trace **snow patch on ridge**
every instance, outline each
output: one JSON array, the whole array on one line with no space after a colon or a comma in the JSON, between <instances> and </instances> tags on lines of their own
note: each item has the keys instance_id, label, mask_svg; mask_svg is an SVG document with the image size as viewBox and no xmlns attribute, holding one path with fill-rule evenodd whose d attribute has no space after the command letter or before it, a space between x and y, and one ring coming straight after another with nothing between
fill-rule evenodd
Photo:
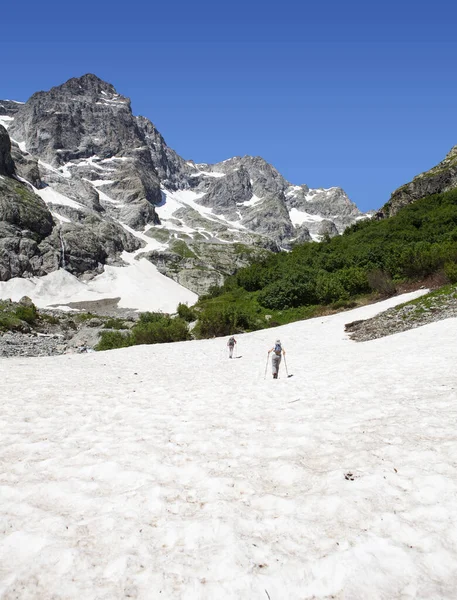
<instances>
[{"instance_id":1,"label":"snow patch on ridge","mask_svg":"<svg viewBox=\"0 0 457 600\"><path fill-rule=\"evenodd\" d=\"M301 211L293 207L289 212L289 216L293 225L295 226L300 225L307 222L320 222L324 220L324 218L318 215L313 215L304 211Z\"/></svg>"},{"instance_id":2,"label":"snow patch on ridge","mask_svg":"<svg viewBox=\"0 0 457 600\"><path fill-rule=\"evenodd\" d=\"M45 188L39 189L32 186L35 193L43 199L46 204L56 204L71 207L81 211L87 211L87 207L77 202L58 192L49 186Z\"/></svg>"},{"instance_id":3,"label":"snow patch on ridge","mask_svg":"<svg viewBox=\"0 0 457 600\"><path fill-rule=\"evenodd\" d=\"M167 277L159 273L156 267L146 259L136 261L132 260L127 267L114 267L105 265L105 271L88 282L83 282L65 270L60 269L42 277L33 277L29 279L19 278L13 278L6 282L0 282L0 298L10 298L14 301L18 301L25 295L31 298L37 306L43 308L55 305L81 301L90 301L120 297L119 307L136 309L143 311L156 311L175 312L177 305L181 302L193 304L198 300L198 296ZM124 258L132 259L131 257L124 253Z\"/></svg>"},{"instance_id":4,"label":"snow patch on ridge","mask_svg":"<svg viewBox=\"0 0 457 600\"><path fill-rule=\"evenodd\" d=\"M239 206L251 207L256 205L262 202L264 198L257 197L254 193L253 195L250 200L249 200L242 202L236 203L238 207Z\"/></svg>"},{"instance_id":5,"label":"snow patch on ridge","mask_svg":"<svg viewBox=\"0 0 457 600\"><path fill-rule=\"evenodd\" d=\"M14 121L14 117L9 116L5 115L0 115L0 125L3 125L7 130L12 121Z\"/></svg>"}]
</instances>

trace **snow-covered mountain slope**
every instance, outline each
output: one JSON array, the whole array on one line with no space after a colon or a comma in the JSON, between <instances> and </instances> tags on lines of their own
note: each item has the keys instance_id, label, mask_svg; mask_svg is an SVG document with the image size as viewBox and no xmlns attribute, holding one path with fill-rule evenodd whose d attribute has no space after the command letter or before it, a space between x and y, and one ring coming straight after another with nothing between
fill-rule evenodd
<instances>
[{"instance_id":1,"label":"snow-covered mountain slope","mask_svg":"<svg viewBox=\"0 0 457 600\"><path fill-rule=\"evenodd\" d=\"M68 355L55 358L0 360L0 365L8 374L2 382L0 501L0 598L122 598L182 600L285 599L454 599L457 585L457 502L455 345L457 320L452 319L360 345L347 339L343 323L369 317L409 295L348 312L237 337L239 360L228 360L224 338L136 348L86 355ZM288 378L283 363L278 381L265 374L267 351L279 336L286 350Z\"/></svg>"},{"instance_id":2,"label":"snow-covered mountain slope","mask_svg":"<svg viewBox=\"0 0 457 600\"><path fill-rule=\"evenodd\" d=\"M133 115L129 99L117 93L113 86L88 73L45 92L37 92L24 104L0 100L0 123L6 127L14 143L12 152L18 175L31 184L48 205L54 218L56 230L45 259L37 267L20 260L21 269L10 276L42 275L61 266L78 277L82 272L100 272L105 264L119 266L121 252L135 250L139 243L136 231L162 242L154 252L145 251L145 258L154 263L162 273L197 293L206 292L211 285L222 283L226 275L271 251L290 248L292 243L321 239L325 236L341 233L345 227L364 216L340 188L310 189L305 185L292 185L272 166L262 158L248 156L232 158L217 164L198 164L185 160L169 147L149 119ZM62 265L59 242L66 244L66 266ZM249 248L249 253L240 248L240 244ZM131 228L129 237L122 229Z\"/></svg>"}]
</instances>

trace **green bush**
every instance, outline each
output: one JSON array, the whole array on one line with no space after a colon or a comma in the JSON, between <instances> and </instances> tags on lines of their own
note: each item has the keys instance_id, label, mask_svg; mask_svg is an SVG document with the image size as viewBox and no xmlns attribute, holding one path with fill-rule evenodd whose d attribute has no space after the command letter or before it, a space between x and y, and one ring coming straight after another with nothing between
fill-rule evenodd
<instances>
[{"instance_id":1,"label":"green bush","mask_svg":"<svg viewBox=\"0 0 457 600\"><path fill-rule=\"evenodd\" d=\"M124 334L120 332L116 331L107 331L101 333L100 340L96 346L95 345L95 350L99 351L108 350L127 347L133 344L132 336L129 334Z\"/></svg>"},{"instance_id":2,"label":"green bush","mask_svg":"<svg viewBox=\"0 0 457 600\"><path fill-rule=\"evenodd\" d=\"M197 315L196 311L189 307L185 304L181 303L179 303L177 308L177 312L180 318L187 322L191 322L196 320L197 319Z\"/></svg>"},{"instance_id":3,"label":"green bush","mask_svg":"<svg viewBox=\"0 0 457 600\"><path fill-rule=\"evenodd\" d=\"M30 324L34 324L38 317L38 312L35 306L32 304L27 306L23 305L18 305L14 312L16 317L22 321L24 321Z\"/></svg>"},{"instance_id":4,"label":"green bush","mask_svg":"<svg viewBox=\"0 0 457 600\"><path fill-rule=\"evenodd\" d=\"M289 279L282 279L266 286L258 295L258 300L261 305L267 308L275 310L282 310L308 304L312 304L316 302L316 293L314 281L297 281L297 279L291 278Z\"/></svg>"},{"instance_id":5,"label":"green bush","mask_svg":"<svg viewBox=\"0 0 457 600\"><path fill-rule=\"evenodd\" d=\"M198 317L198 321L194 330L196 337L201 338L205 338L218 337L242 332L243 331L257 329L259 326L256 320L247 313L235 305L226 303L228 304L211 305L202 310Z\"/></svg>"},{"instance_id":6,"label":"green bush","mask_svg":"<svg viewBox=\"0 0 457 600\"><path fill-rule=\"evenodd\" d=\"M140 322L132 329L131 336L134 344L149 344L164 343L182 341L190 339L190 334L188 330L187 324L182 318L173 318L162 316L161 320L146 322Z\"/></svg>"},{"instance_id":7,"label":"green bush","mask_svg":"<svg viewBox=\"0 0 457 600\"><path fill-rule=\"evenodd\" d=\"M23 326L23 322L19 319L12 313L4 312L0 312L0 331L10 331L21 330Z\"/></svg>"},{"instance_id":8,"label":"green bush","mask_svg":"<svg viewBox=\"0 0 457 600\"><path fill-rule=\"evenodd\" d=\"M187 324L182 318L171 318L168 314L152 313L142 313L139 320L128 333L117 331L107 331L101 333L100 341L95 348L97 350L107 350L117 348L121 348L141 344L152 344L163 343L187 340L191 338Z\"/></svg>"},{"instance_id":9,"label":"green bush","mask_svg":"<svg viewBox=\"0 0 457 600\"><path fill-rule=\"evenodd\" d=\"M100 318L100 316L99 315L88 312L84 313L79 313L75 315L75 319L82 322L95 318Z\"/></svg>"},{"instance_id":10,"label":"green bush","mask_svg":"<svg viewBox=\"0 0 457 600\"><path fill-rule=\"evenodd\" d=\"M123 319L117 318L110 318L104 323L103 327L106 329L125 329L125 322Z\"/></svg>"},{"instance_id":11,"label":"green bush","mask_svg":"<svg viewBox=\"0 0 457 600\"><path fill-rule=\"evenodd\" d=\"M168 315L165 314L161 312L143 312L145 313L140 313L139 322L140 324L151 323L159 322L163 320L165 317L166 319Z\"/></svg>"},{"instance_id":12,"label":"green bush","mask_svg":"<svg viewBox=\"0 0 457 600\"><path fill-rule=\"evenodd\" d=\"M446 276L450 283L457 283L457 263L453 262L446 262L444 266L444 271Z\"/></svg>"},{"instance_id":13,"label":"green bush","mask_svg":"<svg viewBox=\"0 0 457 600\"><path fill-rule=\"evenodd\" d=\"M319 303L326 304L332 303L332 302L344 300L345 301L349 299L349 294L345 289L337 274L323 272L318 277L316 283L316 295Z\"/></svg>"},{"instance_id":14,"label":"green bush","mask_svg":"<svg viewBox=\"0 0 457 600\"><path fill-rule=\"evenodd\" d=\"M48 323L52 325L56 325L60 323L60 320L52 315L45 314L41 314L40 316L41 320Z\"/></svg>"}]
</instances>

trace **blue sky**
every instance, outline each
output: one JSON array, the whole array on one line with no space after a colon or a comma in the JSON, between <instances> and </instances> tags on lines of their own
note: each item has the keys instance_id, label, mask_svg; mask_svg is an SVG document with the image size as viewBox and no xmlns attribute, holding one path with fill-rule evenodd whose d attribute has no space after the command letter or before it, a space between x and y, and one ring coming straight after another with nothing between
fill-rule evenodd
<instances>
[{"instance_id":1,"label":"blue sky","mask_svg":"<svg viewBox=\"0 0 457 600\"><path fill-rule=\"evenodd\" d=\"M47 2L2 7L0 97L25 101L32 93L58 85L70 78L91 72L113 84L119 93L131 98L133 113L145 115L158 127L169 145L183 157L198 162L215 162L237 155L260 155L273 164L291 183L320 187L341 186L362 210L379 208L396 188L439 162L457 141L456 99L457 94L455 25L457 10L451 1L427 3L386 0L375 8L368 2L329 2L318 5L286 0L270 6L264 2L234 0L228 3L178 1L162 6L135 0L124 3L82 0L77 3Z\"/></svg>"}]
</instances>

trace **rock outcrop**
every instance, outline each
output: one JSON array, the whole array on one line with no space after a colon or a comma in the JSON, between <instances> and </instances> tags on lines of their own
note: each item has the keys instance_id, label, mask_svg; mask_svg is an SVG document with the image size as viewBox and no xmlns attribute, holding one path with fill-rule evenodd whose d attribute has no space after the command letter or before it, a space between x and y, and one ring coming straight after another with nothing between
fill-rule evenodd
<instances>
[{"instance_id":1,"label":"rock outcrop","mask_svg":"<svg viewBox=\"0 0 457 600\"><path fill-rule=\"evenodd\" d=\"M15 168L13 160L11 156L11 144L9 136L5 128L0 124L0 175L7 176L9 177L13 175Z\"/></svg>"},{"instance_id":2,"label":"rock outcrop","mask_svg":"<svg viewBox=\"0 0 457 600\"><path fill-rule=\"evenodd\" d=\"M402 186L394 191L390 199L380 210L376 215L377 218L385 218L395 215L403 207L421 198L446 191L457 187L457 146L454 146L447 155L443 161L431 169L417 176L410 182Z\"/></svg>"},{"instance_id":3,"label":"rock outcrop","mask_svg":"<svg viewBox=\"0 0 457 600\"><path fill-rule=\"evenodd\" d=\"M183 285L201 293L262 253L290 248L294 244L336 235L363 215L340 188L311 190L307 185L293 186L271 165L260 157L235 157L216 164L198 164L182 158L168 146L157 128L145 117L133 115L129 99L117 93L115 87L88 73L47 91L37 92L25 103L0 101L0 123L4 123L13 141L11 153L7 132L0 130L0 168L8 179L15 173L19 181L4 184L10 191L4 204L3 238L22 257L17 264L4 266L0 278L45 273L61 267L77 275L88 272L100 272L105 264L122 264L121 254L145 248L138 256L147 257L165 273ZM32 238L26 233L21 233L20 249L18 232L9 228L20 226L12 222L11 190L23 183L29 184L28 194L40 196L40 210L45 210L51 230ZM182 256L175 249L187 245L191 256ZM251 250L240 253L233 249L241 245Z\"/></svg>"}]
</instances>

